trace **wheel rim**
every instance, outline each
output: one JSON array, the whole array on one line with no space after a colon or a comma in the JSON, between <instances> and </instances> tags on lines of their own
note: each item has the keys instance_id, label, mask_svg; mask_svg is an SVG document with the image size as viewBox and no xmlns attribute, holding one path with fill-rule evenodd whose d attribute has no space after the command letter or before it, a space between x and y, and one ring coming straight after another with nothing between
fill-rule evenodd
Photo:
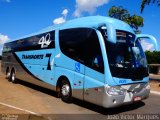
<instances>
[{"instance_id":1,"label":"wheel rim","mask_svg":"<svg viewBox=\"0 0 160 120\"><path fill-rule=\"evenodd\" d=\"M6 78L9 78L10 77L10 73L8 72L7 71Z\"/></svg>"},{"instance_id":2,"label":"wheel rim","mask_svg":"<svg viewBox=\"0 0 160 120\"><path fill-rule=\"evenodd\" d=\"M66 84L62 86L62 88L61 92L63 96L68 96L70 93L70 86L67 84Z\"/></svg>"},{"instance_id":3,"label":"wheel rim","mask_svg":"<svg viewBox=\"0 0 160 120\"><path fill-rule=\"evenodd\" d=\"M15 73L12 73L11 79L14 83L15 79Z\"/></svg>"}]
</instances>

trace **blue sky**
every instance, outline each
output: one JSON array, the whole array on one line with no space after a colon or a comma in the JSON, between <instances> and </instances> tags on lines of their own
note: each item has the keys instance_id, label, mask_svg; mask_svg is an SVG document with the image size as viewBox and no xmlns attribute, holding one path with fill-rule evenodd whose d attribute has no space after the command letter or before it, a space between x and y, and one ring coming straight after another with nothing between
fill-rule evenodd
<instances>
[{"instance_id":1,"label":"blue sky","mask_svg":"<svg viewBox=\"0 0 160 120\"><path fill-rule=\"evenodd\" d=\"M127 9L132 14L136 14L142 16L144 19L144 26L145 27L141 28L142 33L145 33L150 34L156 37L159 43L160 41L160 8L159 6L158 8L156 4L151 4L150 6L146 6L144 11L142 15L140 12L140 6L141 0L0 0L0 50L1 50L4 43L4 42L9 41L40 30L47 27L60 22L64 22L78 17L81 17L93 15L97 15L108 16L107 14L110 7L114 5L117 6L122 6ZM149 43L144 42L145 47L149 49L152 49L153 45Z\"/></svg>"}]
</instances>

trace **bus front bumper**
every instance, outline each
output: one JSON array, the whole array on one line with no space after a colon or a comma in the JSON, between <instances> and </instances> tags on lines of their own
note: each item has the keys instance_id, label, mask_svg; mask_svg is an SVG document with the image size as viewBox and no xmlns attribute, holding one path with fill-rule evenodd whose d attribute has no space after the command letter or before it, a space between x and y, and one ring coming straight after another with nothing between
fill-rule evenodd
<instances>
[{"instance_id":1,"label":"bus front bumper","mask_svg":"<svg viewBox=\"0 0 160 120\"><path fill-rule=\"evenodd\" d=\"M122 85L121 87L123 92L118 93L120 94L115 94L113 90L110 91L112 92L108 92L108 87L105 87L106 91L105 95L103 97L103 104L102 106L106 108L112 108L124 105L131 104L135 102L141 101L149 97L150 89L150 87L148 83L144 84L138 84L126 85Z\"/></svg>"}]
</instances>

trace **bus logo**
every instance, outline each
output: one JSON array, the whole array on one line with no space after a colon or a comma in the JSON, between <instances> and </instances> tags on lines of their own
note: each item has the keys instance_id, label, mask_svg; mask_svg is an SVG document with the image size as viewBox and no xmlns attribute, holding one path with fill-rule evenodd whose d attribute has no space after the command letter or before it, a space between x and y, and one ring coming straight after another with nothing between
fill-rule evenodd
<instances>
[{"instance_id":1,"label":"bus logo","mask_svg":"<svg viewBox=\"0 0 160 120\"><path fill-rule=\"evenodd\" d=\"M45 48L49 46L51 42L50 38L51 36L49 32L46 36L41 37L41 38L38 43L39 44L41 45L41 48Z\"/></svg>"},{"instance_id":2,"label":"bus logo","mask_svg":"<svg viewBox=\"0 0 160 120\"><path fill-rule=\"evenodd\" d=\"M80 72L80 63L76 63L75 66L75 70L76 72Z\"/></svg>"}]
</instances>

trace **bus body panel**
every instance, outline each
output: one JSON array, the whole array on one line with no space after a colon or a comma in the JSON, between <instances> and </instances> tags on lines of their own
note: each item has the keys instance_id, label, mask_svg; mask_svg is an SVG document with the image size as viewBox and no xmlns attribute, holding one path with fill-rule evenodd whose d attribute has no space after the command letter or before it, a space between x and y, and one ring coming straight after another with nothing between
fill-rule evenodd
<instances>
[{"instance_id":1,"label":"bus body panel","mask_svg":"<svg viewBox=\"0 0 160 120\"><path fill-rule=\"evenodd\" d=\"M141 80L134 81L134 82L130 79L122 78L112 77L112 79L108 81L110 83L107 85L113 86L120 85L129 84L141 82L147 83L149 79L149 77L146 77ZM113 82L110 81L115 81Z\"/></svg>"},{"instance_id":2,"label":"bus body panel","mask_svg":"<svg viewBox=\"0 0 160 120\"><path fill-rule=\"evenodd\" d=\"M85 75L77 72L75 72L74 75L73 89L73 96L78 99L83 100L84 100L84 84L85 80L84 82Z\"/></svg>"},{"instance_id":3,"label":"bus body panel","mask_svg":"<svg viewBox=\"0 0 160 120\"><path fill-rule=\"evenodd\" d=\"M95 104L98 105L102 106L103 97L104 89L104 82L100 82L102 81L100 79L104 78L104 75L98 75L102 77L103 78L96 79L93 77L91 77L86 74L85 78L84 89L84 100ZM94 74L95 77L97 74Z\"/></svg>"},{"instance_id":4,"label":"bus body panel","mask_svg":"<svg viewBox=\"0 0 160 120\"><path fill-rule=\"evenodd\" d=\"M17 79L25 81L36 85L41 86L45 88L51 89L52 90L56 90L56 87L52 86L53 85L47 84L47 83L40 80L35 77L27 71L26 72L27 67L24 67L28 65L27 63L26 65L21 63L21 62L15 54L9 53L10 54L6 53L8 54L4 55L2 63L2 72L5 73L8 66L9 66L10 71L14 68L16 72L16 77ZM8 62L3 62L6 61ZM13 61L15 62L10 62ZM5 57L6 56L8 57Z\"/></svg>"},{"instance_id":5,"label":"bus body panel","mask_svg":"<svg viewBox=\"0 0 160 120\"><path fill-rule=\"evenodd\" d=\"M17 52L15 53L20 61L21 62L23 62L20 64L23 64L26 70L33 74L33 76L38 78L40 80L44 82L48 83L52 85L53 84L54 76L54 59L55 53L54 49L51 49L47 50L41 50L31 51ZM49 55L51 56L46 56ZM34 58L31 58L32 57Z\"/></svg>"}]
</instances>

